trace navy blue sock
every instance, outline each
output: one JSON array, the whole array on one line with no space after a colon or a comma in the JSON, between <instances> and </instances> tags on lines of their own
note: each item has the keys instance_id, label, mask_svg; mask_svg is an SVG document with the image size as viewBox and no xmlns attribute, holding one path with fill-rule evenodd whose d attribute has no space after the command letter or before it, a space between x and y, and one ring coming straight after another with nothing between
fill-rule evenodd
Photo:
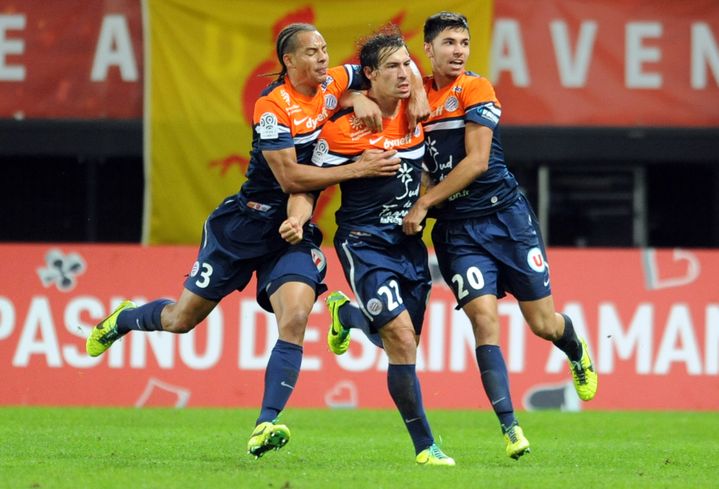
<instances>
[{"instance_id":1,"label":"navy blue sock","mask_svg":"<svg viewBox=\"0 0 719 489\"><path fill-rule=\"evenodd\" d=\"M118 332L122 335L127 333L132 330L147 331L162 331L161 317L161 313L165 306L173 302L166 299L159 299L148 303L133 309L127 309L121 312L117 318L117 326Z\"/></svg>"},{"instance_id":2,"label":"navy blue sock","mask_svg":"<svg viewBox=\"0 0 719 489\"><path fill-rule=\"evenodd\" d=\"M278 339L271 353L265 373L263 397L261 411L256 424L274 420L284 408L297 382L302 360L303 350L301 346Z\"/></svg>"},{"instance_id":3,"label":"navy blue sock","mask_svg":"<svg viewBox=\"0 0 719 489\"><path fill-rule=\"evenodd\" d=\"M338 310L340 321L345 328L353 328L362 330L372 343L381 348L383 348L383 344L379 334L371 332L369 320L367 318L358 307L346 302Z\"/></svg>"},{"instance_id":4,"label":"navy blue sock","mask_svg":"<svg viewBox=\"0 0 719 489\"><path fill-rule=\"evenodd\" d=\"M491 403L497 417L503 428L508 428L517 421L516 420L509 390L509 380L505 362L500 347L496 345L482 345L476 348L476 356L484 389L487 396Z\"/></svg>"},{"instance_id":5,"label":"navy blue sock","mask_svg":"<svg viewBox=\"0 0 719 489\"><path fill-rule=\"evenodd\" d=\"M581 359L582 351L581 343L573 327L571 319L566 315L562 313L565 321L564 332L561 338L552 343L564 352L571 361L578 361Z\"/></svg>"},{"instance_id":6,"label":"navy blue sock","mask_svg":"<svg viewBox=\"0 0 719 489\"><path fill-rule=\"evenodd\" d=\"M389 364L388 368L387 379L389 392L399 411L412 440L417 454L434 443L434 439L424 410L419 380L416 374L416 368L415 364L407 365L397 365Z\"/></svg>"}]
</instances>

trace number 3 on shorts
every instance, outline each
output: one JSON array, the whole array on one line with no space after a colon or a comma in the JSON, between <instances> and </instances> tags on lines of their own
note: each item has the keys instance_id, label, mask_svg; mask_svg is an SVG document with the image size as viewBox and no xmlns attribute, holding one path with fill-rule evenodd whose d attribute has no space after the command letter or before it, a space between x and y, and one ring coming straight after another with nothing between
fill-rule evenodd
<instances>
[{"instance_id":1,"label":"number 3 on shorts","mask_svg":"<svg viewBox=\"0 0 719 489\"><path fill-rule=\"evenodd\" d=\"M204 262L200 265L201 269L199 272L200 278L196 280L196 286L200 288L205 288L209 285L211 276L213 272L213 267L208 263Z\"/></svg>"},{"instance_id":2,"label":"number 3 on shorts","mask_svg":"<svg viewBox=\"0 0 719 489\"><path fill-rule=\"evenodd\" d=\"M483 276L480 270L477 267L473 266L466 269L466 282L473 290L479 290L483 288L485 284ZM465 287L465 277L458 273L452 277L452 281L455 285L457 292L457 298L460 300L467 296L469 292Z\"/></svg>"}]
</instances>

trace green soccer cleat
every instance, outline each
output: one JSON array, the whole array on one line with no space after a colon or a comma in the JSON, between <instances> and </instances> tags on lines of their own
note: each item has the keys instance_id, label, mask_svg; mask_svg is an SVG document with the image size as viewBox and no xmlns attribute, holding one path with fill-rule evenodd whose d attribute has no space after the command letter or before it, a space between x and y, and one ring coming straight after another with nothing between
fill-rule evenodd
<instances>
[{"instance_id":1,"label":"green soccer cleat","mask_svg":"<svg viewBox=\"0 0 719 489\"><path fill-rule=\"evenodd\" d=\"M579 398L584 401L588 401L594 398L596 394L598 383L598 376L594 369L592 361L589 355L587 343L581 338L582 354L579 362L569 361L570 368L573 378L575 388Z\"/></svg>"},{"instance_id":2,"label":"green soccer cleat","mask_svg":"<svg viewBox=\"0 0 719 489\"><path fill-rule=\"evenodd\" d=\"M416 463L420 465L454 466L456 465L454 459L446 455L436 444L432 444L432 445L420 452L416 457Z\"/></svg>"},{"instance_id":3,"label":"green soccer cleat","mask_svg":"<svg viewBox=\"0 0 719 489\"><path fill-rule=\"evenodd\" d=\"M253 456L257 459L264 455L264 453L270 450L278 450L288 443L290 438L290 430L286 425L280 424L275 424L276 420L271 422L263 422L256 426L248 442L247 450L249 454Z\"/></svg>"},{"instance_id":4,"label":"green soccer cleat","mask_svg":"<svg viewBox=\"0 0 719 489\"><path fill-rule=\"evenodd\" d=\"M508 428L503 427L504 437L506 444L506 454L513 459L517 460L525 454L530 453L530 443L524 435L522 429L516 422Z\"/></svg>"},{"instance_id":5,"label":"green soccer cleat","mask_svg":"<svg viewBox=\"0 0 719 489\"><path fill-rule=\"evenodd\" d=\"M329 295L326 301L332 321L327 336L327 342L331 351L337 355L342 355L348 350L350 343L350 330L342 325L339 316L339 308L344 304L349 302L349 298L340 291L336 291Z\"/></svg>"},{"instance_id":6,"label":"green soccer cleat","mask_svg":"<svg viewBox=\"0 0 719 489\"><path fill-rule=\"evenodd\" d=\"M118 333L117 326L117 318L120 313L127 309L132 309L137 307L134 302L127 300L121 303L111 314L94 327L86 341L86 352L92 357L97 357L106 351L116 340L122 336Z\"/></svg>"}]
</instances>

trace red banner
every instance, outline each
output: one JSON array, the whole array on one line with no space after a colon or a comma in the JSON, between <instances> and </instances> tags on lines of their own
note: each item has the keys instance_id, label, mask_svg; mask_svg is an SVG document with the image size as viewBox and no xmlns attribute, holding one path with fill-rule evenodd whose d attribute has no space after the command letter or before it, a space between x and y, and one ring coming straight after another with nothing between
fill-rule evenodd
<instances>
[{"instance_id":1,"label":"red banner","mask_svg":"<svg viewBox=\"0 0 719 489\"><path fill-rule=\"evenodd\" d=\"M0 94L0 118L140 118L142 114L142 68L143 62L141 3L136 0L109 0L99 1L67 0L59 1L33 0L5 0L0 8Z\"/></svg>"},{"instance_id":2,"label":"red banner","mask_svg":"<svg viewBox=\"0 0 719 489\"><path fill-rule=\"evenodd\" d=\"M505 124L537 125L664 126L719 126L719 38L719 3L714 0L694 0L690 2L676 2L633 0L496 0L492 45L492 79L496 81L497 94L504 107L503 120Z\"/></svg>"},{"instance_id":3,"label":"red banner","mask_svg":"<svg viewBox=\"0 0 719 489\"><path fill-rule=\"evenodd\" d=\"M96 360L84 354L84 340L90 328L126 297L141 302L159 297L176 297L195 258L195 247L167 247L64 245L0 245L0 259L4 265L0 288L0 405L97 405L258 406L262 398L264 367L277 334L273 318L256 305L253 287L227 297L203 324L187 335L133 332ZM513 299L500 300L502 340L516 406L525 408L598 409L686 409L711 410L719 408L719 307L713 280L719 273L719 252L672 250L584 250L552 249L549 254L557 308L573 317L576 328L587 338L600 378L597 399L582 404L574 394L564 355L550 344L531 335ZM328 313L320 300L310 317L306 335L302 373L290 406L392 407L386 389L386 356L356 332L348 354L338 357L328 352L325 342ZM428 408L488 408L475 361L471 328L463 312L455 310L451 292L440 282L435 283L427 313L418 366ZM348 290L333 250L327 249L329 288Z\"/></svg>"},{"instance_id":4,"label":"red banner","mask_svg":"<svg viewBox=\"0 0 719 489\"><path fill-rule=\"evenodd\" d=\"M505 108L503 123L516 125L683 126L719 126L719 42L719 4L715 1L669 2L630 0L510 0L495 0L492 40L493 67L489 77L496 81L497 93ZM0 118L142 118L143 52L141 6L136 0L80 1L6 0L0 8L0 93ZM289 13L302 5L288 6Z\"/></svg>"}]
</instances>

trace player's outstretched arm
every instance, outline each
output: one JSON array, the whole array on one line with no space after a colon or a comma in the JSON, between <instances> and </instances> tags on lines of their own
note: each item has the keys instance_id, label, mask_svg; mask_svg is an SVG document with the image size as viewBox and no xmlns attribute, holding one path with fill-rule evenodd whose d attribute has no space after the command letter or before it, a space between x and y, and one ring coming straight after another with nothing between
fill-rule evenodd
<instances>
[{"instance_id":1,"label":"player's outstretched arm","mask_svg":"<svg viewBox=\"0 0 719 489\"><path fill-rule=\"evenodd\" d=\"M310 219L313 210L314 198L312 194L306 193L290 194L288 201L287 208L287 219L281 223L279 230L280 235L283 239L291 244L296 244L302 241L303 235L303 225Z\"/></svg>"},{"instance_id":2,"label":"player's outstretched arm","mask_svg":"<svg viewBox=\"0 0 719 489\"><path fill-rule=\"evenodd\" d=\"M489 128L478 124L468 123L465 128L465 144L466 156L449 173L443 180L430 188L417 200L403 220L403 231L409 235L418 233L422 228L421 223L430 208L443 202L456 193L465 188L473 181L488 169L490 149L493 135L493 131Z\"/></svg>"},{"instance_id":3,"label":"player's outstretched arm","mask_svg":"<svg viewBox=\"0 0 719 489\"><path fill-rule=\"evenodd\" d=\"M394 175L399 168L400 160L395 155L397 151L366 150L355 163L333 167L323 168L312 165L301 165L297 163L295 148L287 148L279 150L263 151L263 154L284 193L299 193L323 189L327 187L350 179Z\"/></svg>"}]
</instances>

